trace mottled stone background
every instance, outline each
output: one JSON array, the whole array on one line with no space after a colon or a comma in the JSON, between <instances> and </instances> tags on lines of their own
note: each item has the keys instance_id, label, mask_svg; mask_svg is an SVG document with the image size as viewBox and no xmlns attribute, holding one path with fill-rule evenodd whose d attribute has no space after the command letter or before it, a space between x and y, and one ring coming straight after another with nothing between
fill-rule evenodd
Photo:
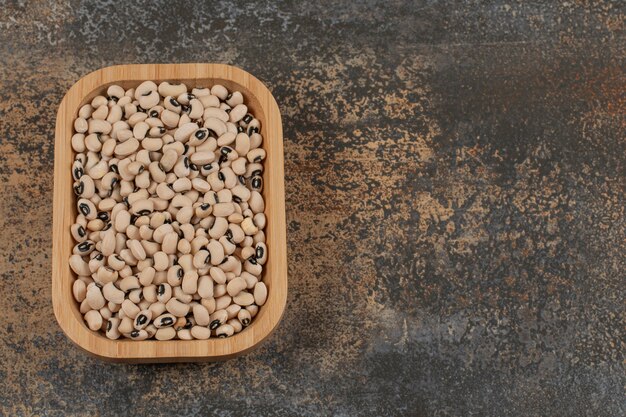
<instances>
[{"instance_id":1,"label":"mottled stone background","mask_svg":"<svg viewBox=\"0 0 626 417\"><path fill-rule=\"evenodd\" d=\"M0 337L0 415L61 415L378 416L618 416L626 414L624 353L625 243L626 66L625 3L621 1L400 1L244 2L77 2L25 2L0 0ZM247 356L221 364L119 365L105 363L82 354L62 333L53 317L50 290L54 123L58 106L66 90L85 73L114 63L223 62L240 66L267 83L280 105L284 123L290 290L287 313L271 340Z\"/></svg>"}]
</instances>

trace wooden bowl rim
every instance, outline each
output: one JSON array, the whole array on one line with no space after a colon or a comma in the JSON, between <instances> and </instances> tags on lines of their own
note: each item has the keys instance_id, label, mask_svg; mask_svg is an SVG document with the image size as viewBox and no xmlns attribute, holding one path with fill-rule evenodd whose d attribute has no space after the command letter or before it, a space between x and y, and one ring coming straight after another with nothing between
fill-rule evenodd
<instances>
[{"instance_id":1,"label":"wooden bowl rim","mask_svg":"<svg viewBox=\"0 0 626 417\"><path fill-rule=\"evenodd\" d=\"M105 360L127 362L159 362L206 361L224 360L244 353L256 347L274 331L284 313L287 295L286 229L284 201L284 174L282 125L279 108L272 94L262 82L249 73L239 68L224 64L187 63L183 64L136 64L111 66L98 69L80 78L66 93L59 107L56 119L53 218L52 296L55 316L64 333L78 346L89 353ZM61 151L74 155L69 142L73 133L71 123L64 123L69 109L73 121L82 102L96 91L108 84L149 79L154 81L203 80L238 84L247 99L257 100L263 114L262 129L266 151L271 140L272 152L267 151L266 168L263 176L266 187L271 189L271 203L266 196L268 263L264 275L272 271L273 277L267 301L249 327L229 338L185 341L178 340L162 341L134 341L126 339L111 340L98 332L91 331L85 324L77 308L75 313L67 304L67 298L76 305L71 292L71 284L67 285L69 294L63 294L61 281L74 274L69 267L67 259L71 251L60 247L63 240L62 234L70 235L63 225L65 216L71 216L70 204L64 203L61 193L66 191L62 179L70 172L69 165L74 160L63 160ZM79 94L79 100L67 110L68 102ZM93 86L87 94L80 94L84 86Z\"/></svg>"}]
</instances>

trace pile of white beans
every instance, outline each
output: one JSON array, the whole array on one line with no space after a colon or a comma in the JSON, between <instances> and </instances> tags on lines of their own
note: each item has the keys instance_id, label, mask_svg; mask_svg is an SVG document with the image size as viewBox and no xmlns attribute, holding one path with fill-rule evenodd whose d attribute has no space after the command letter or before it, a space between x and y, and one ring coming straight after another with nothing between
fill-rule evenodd
<instances>
[{"instance_id":1,"label":"pile of white beans","mask_svg":"<svg viewBox=\"0 0 626 417\"><path fill-rule=\"evenodd\" d=\"M262 271L267 259L262 175L265 152L261 147L260 122L250 114L240 91L229 92L223 85L190 89L185 85L147 81L127 90L118 85L109 86L105 95L99 95L80 108L71 143L76 155L72 168L78 213L70 233L76 242L69 263L76 275L72 290L87 325L92 331L103 331L110 340L124 337L136 340L202 339L231 336L249 325L267 298L267 288L262 279Z\"/></svg>"}]
</instances>

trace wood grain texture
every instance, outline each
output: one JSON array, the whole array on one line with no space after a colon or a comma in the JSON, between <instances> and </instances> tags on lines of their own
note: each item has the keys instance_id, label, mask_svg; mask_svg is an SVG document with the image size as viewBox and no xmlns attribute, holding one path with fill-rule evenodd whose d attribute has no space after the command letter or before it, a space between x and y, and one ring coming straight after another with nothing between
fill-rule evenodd
<instances>
[{"instance_id":1,"label":"wood grain texture","mask_svg":"<svg viewBox=\"0 0 626 417\"><path fill-rule=\"evenodd\" d=\"M285 220L283 143L281 117L276 101L270 92L257 78L236 67L220 64L147 64L111 66L88 74L71 87L61 103L57 116L55 146L53 218L52 297L55 317L68 337L87 352L112 361L129 362L171 362L224 360L241 354L253 348L269 336L281 319L286 303L287 287L286 227ZM264 270L264 281L268 287L268 299L248 328L230 338L186 341L155 341L109 340L104 335L87 329L70 289L74 278L68 262L74 244L69 229L76 216L75 198L72 191L71 165L74 159L71 141L74 120L80 107L95 96L104 93L109 85L118 84L126 88L137 85L143 80L184 82L188 87L209 86L219 82L231 90L240 90L250 111L261 121L262 146L267 154L263 175L266 222L265 232L269 258Z\"/></svg>"}]
</instances>

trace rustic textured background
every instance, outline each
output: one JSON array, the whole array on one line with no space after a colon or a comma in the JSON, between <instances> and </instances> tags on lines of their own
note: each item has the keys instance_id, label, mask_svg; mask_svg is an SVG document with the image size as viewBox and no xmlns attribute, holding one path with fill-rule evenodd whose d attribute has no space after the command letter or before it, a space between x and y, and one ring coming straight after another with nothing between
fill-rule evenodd
<instances>
[{"instance_id":1,"label":"rustic textured background","mask_svg":"<svg viewBox=\"0 0 626 417\"><path fill-rule=\"evenodd\" d=\"M624 356L626 223L624 219L625 163L626 7L621 1L474 1L408 2L371 0L360 6L350 1L296 2L158 2L116 7L114 2L0 2L0 309L0 415L182 415L493 416L618 416L626 413ZM56 110L67 88L89 71L112 64L151 62L223 62L237 65L258 76L272 89L284 116L290 291L287 311L277 333L257 351L227 363L143 366L107 364L87 356L72 345L55 323L50 298L53 137Z\"/></svg>"}]
</instances>

